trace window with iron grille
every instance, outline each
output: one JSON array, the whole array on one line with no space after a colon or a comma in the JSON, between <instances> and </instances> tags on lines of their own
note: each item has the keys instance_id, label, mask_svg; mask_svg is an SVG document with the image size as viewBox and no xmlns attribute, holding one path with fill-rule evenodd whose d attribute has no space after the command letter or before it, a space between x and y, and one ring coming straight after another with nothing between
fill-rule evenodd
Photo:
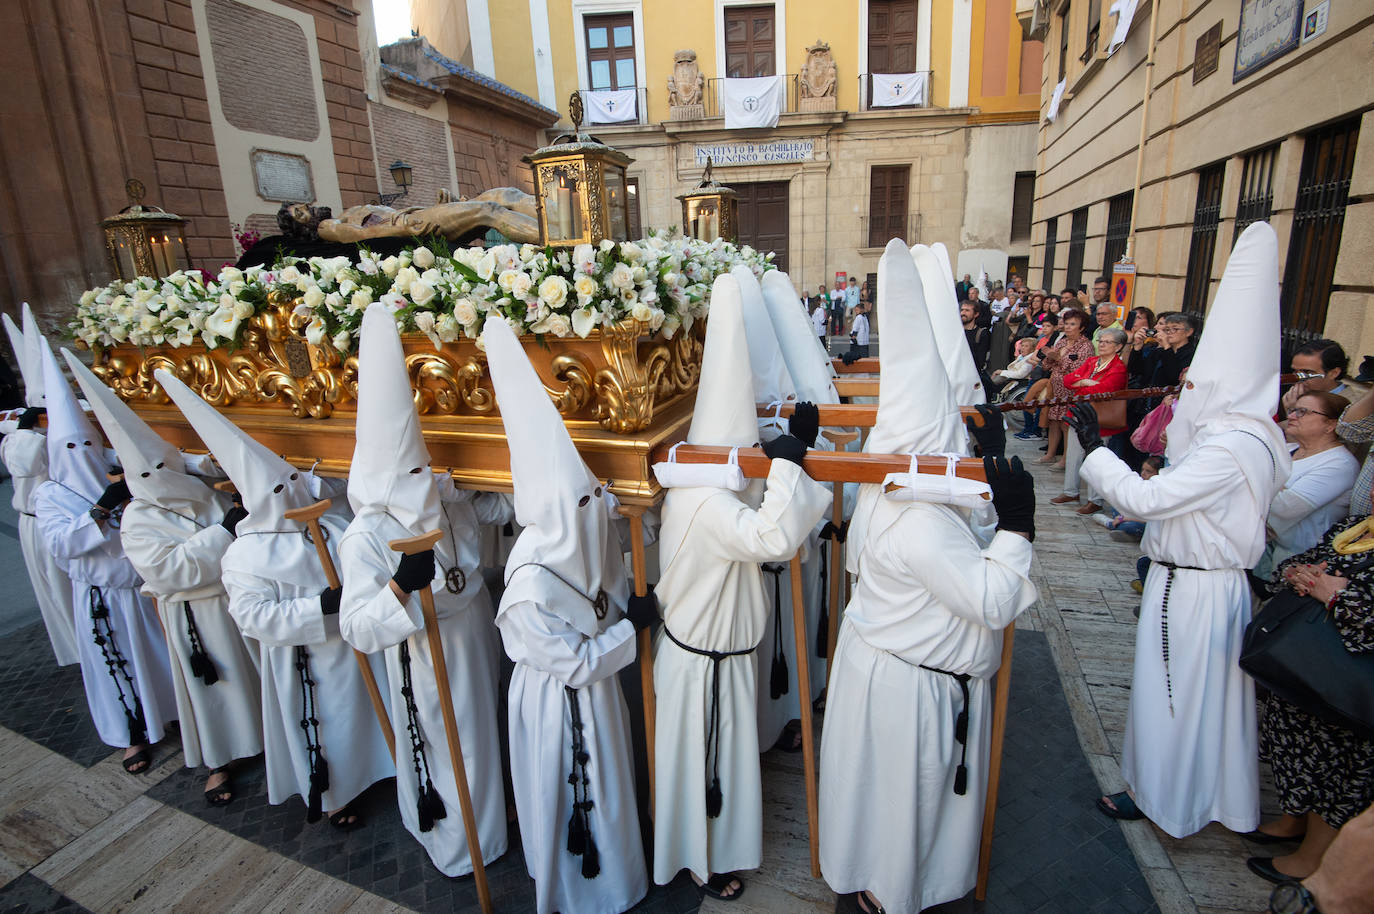
<instances>
[{"instance_id":1,"label":"window with iron grille","mask_svg":"<svg viewBox=\"0 0 1374 914\"><path fill-rule=\"evenodd\" d=\"M1248 225L1256 221L1267 220L1272 215L1274 170L1279 146L1275 145L1248 154L1244 159L1239 199L1237 208L1232 246Z\"/></svg>"},{"instance_id":2,"label":"window with iron grille","mask_svg":"<svg viewBox=\"0 0 1374 914\"><path fill-rule=\"evenodd\" d=\"M1020 172L1015 174L1010 240L1014 242L1029 239L1031 234L1035 173L1031 172Z\"/></svg>"},{"instance_id":3,"label":"window with iron grille","mask_svg":"<svg viewBox=\"0 0 1374 914\"><path fill-rule=\"evenodd\" d=\"M1219 162L1200 171L1182 306L1181 310L1201 316L1206 310L1220 214L1220 206L1226 163Z\"/></svg>"},{"instance_id":4,"label":"window with iron grille","mask_svg":"<svg viewBox=\"0 0 1374 914\"><path fill-rule=\"evenodd\" d=\"M1103 274L1110 275L1114 266L1125 254L1132 216L1133 194L1128 192L1116 196L1110 199L1104 249Z\"/></svg>"},{"instance_id":5,"label":"window with iron grille","mask_svg":"<svg viewBox=\"0 0 1374 914\"><path fill-rule=\"evenodd\" d=\"M1088 214L1088 207L1082 207L1072 212L1070 243L1066 268L1065 288L1077 289L1082 280L1082 271L1087 230Z\"/></svg>"},{"instance_id":6,"label":"window with iron grille","mask_svg":"<svg viewBox=\"0 0 1374 914\"><path fill-rule=\"evenodd\" d=\"M906 222L907 217L909 165L892 166L872 166L871 171L868 243L870 247L883 247L890 239L907 237Z\"/></svg>"},{"instance_id":7,"label":"window with iron grille","mask_svg":"<svg viewBox=\"0 0 1374 914\"><path fill-rule=\"evenodd\" d=\"M1300 343L1322 335L1341 238L1359 132L1359 116L1306 134L1281 299L1281 307L1285 355Z\"/></svg>"},{"instance_id":8,"label":"window with iron grille","mask_svg":"<svg viewBox=\"0 0 1374 914\"><path fill-rule=\"evenodd\" d=\"M1044 261L1042 279L1042 289L1052 294L1054 293L1053 278L1055 267L1055 251L1057 239L1057 231L1058 217L1051 217L1046 224L1046 231Z\"/></svg>"}]
</instances>

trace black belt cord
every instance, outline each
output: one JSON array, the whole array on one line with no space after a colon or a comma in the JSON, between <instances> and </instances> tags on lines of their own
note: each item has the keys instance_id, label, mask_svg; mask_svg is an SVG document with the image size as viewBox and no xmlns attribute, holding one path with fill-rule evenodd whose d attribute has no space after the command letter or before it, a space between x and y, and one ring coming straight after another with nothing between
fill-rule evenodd
<instances>
[{"instance_id":1,"label":"black belt cord","mask_svg":"<svg viewBox=\"0 0 1374 914\"><path fill-rule=\"evenodd\" d=\"M206 686L211 686L220 680L213 662L204 649L193 611L189 601L183 601L184 613L188 628L188 639L190 647L188 662L192 675L201 679Z\"/></svg>"},{"instance_id":2,"label":"black belt cord","mask_svg":"<svg viewBox=\"0 0 1374 914\"><path fill-rule=\"evenodd\" d=\"M417 706L415 701L408 641L401 641L399 647L399 655L402 671L402 685L401 692L405 704L407 719L407 729L411 746L412 763L417 780L417 807L419 828L422 833L432 831L435 821L446 818L447 813L439 793L432 783L423 736L420 731Z\"/></svg>"},{"instance_id":3,"label":"black belt cord","mask_svg":"<svg viewBox=\"0 0 1374 914\"><path fill-rule=\"evenodd\" d=\"M105 664L114 684L119 702L126 715L130 746L147 744L147 733L144 712L135 684L128 671L128 662L118 647L110 620L110 612L100 587L90 584L88 592L88 603L94 643L100 647ZM124 685L128 687L129 696L125 696ZM131 708L129 702L130 697L133 703Z\"/></svg>"},{"instance_id":4,"label":"black belt cord","mask_svg":"<svg viewBox=\"0 0 1374 914\"><path fill-rule=\"evenodd\" d=\"M322 817L322 794L329 789L329 778L328 765L322 753L320 741L314 689L315 683L309 669L309 653L305 646L296 646L296 666L302 689L302 718L299 724L305 735L309 773L309 788L307 800L307 823L317 822Z\"/></svg>"},{"instance_id":5,"label":"black belt cord","mask_svg":"<svg viewBox=\"0 0 1374 914\"><path fill-rule=\"evenodd\" d=\"M570 724L572 733L571 746L572 769L567 779L573 790L573 805L568 827L567 849L570 854L582 857L581 874L586 879L594 879L600 874L599 853L592 834L590 822L590 811L595 806L589 795L590 783L587 766L591 759L586 747L584 724L582 720L577 689L565 685L565 696L568 704Z\"/></svg>"},{"instance_id":6,"label":"black belt cord","mask_svg":"<svg viewBox=\"0 0 1374 914\"><path fill-rule=\"evenodd\" d=\"M711 775L706 792L706 810L708 819L719 817L723 804L723 793L719 776L719 673L721 661L730 657L752 654L756 647L734 651L713 651L696 648L682 642L673 635L665 625L663 629L669 640L683 650L696 655L709 658L712 662L711 696L706 741L706 763Z\"/></svg>"},{"instance_id":7,"label":"black belt cord","mask_svg":"<svg viewBox=\"0 0 1374 914\"><path fill-rule=\"evenodd\" d=\"M956 795L963 796L967 790L967 759L970 692L969 683L972 675L965 673L959 674L922 664L919 668L954 678L959 684L962 695L962 706L955 719L955 738L962 745L960 762L956 769L953 791Z\"/></svg>"},{"instance_id":8,"label":"black belt cord","mask_svg":"<svg viewBox=\"0 0 1374 914\"><path fill-rule=\"evenodd\" d=\"M1162 656L1166 679L1166 687L1170 716L1174 717L1174 710L1170 664L1170 654L1168 628L1168 604L1175 570L1193 570L1202 571L1209 570L1193 566L1182 565L1158 559L1159 564L1167 569L1162 598L1161 615Z\"/></svg>"},{"instance_id":9,"label":"black belt cord","mask_svg":"<svg viewBox=\"0 0 1374 914\"><path fill-rule=\"evenodd\" d=\"M781 597L781 575L788 566L780 564L761 564L761 570L773 577L773 618L774 636L770 677L770 695L772 700L776 701L790 692L788 670L783 643Z\"/></svg>"},{"instance_id":10,"label":"black belt cord","mask_svg":"<svg viewBox=\"0 0 1374 914\"><path fill-rule=\"evenodd\" d=\"M816 635L815 657L828 660L829 652L829 615L831 610L829 605L828 554L829 544L825 541L832 540L836 549L845 542L849 521L844 521L838 528L832 521L825 524L819 535L819 552L821 565L819 573L821 610L819 616Z\"/></svg>"}]
</instances>

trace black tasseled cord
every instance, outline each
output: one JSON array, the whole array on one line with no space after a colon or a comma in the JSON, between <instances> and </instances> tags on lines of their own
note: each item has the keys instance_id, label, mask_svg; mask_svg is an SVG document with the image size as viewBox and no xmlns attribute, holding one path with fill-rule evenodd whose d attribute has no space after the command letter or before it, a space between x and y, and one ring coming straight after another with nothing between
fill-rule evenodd
<instances>
[{"instance_id":1,"label":"black tasseled cord","mask_svg":"<svg viewBox=\"0 0 1374 914\"><path fill-rule=\"evenodd\" d=\"M118 647L110 620L110 611L100 587L92 585L88 591L88 604L92 625L93 642L101 649L104 661L115 687L118 700L126 715L130 747L147 743L147 732L143 708L134 682L128 671L128 662ZM126 685L129 695L124 694Z\"/></svg>"},{"instance_id":2,"label":"black tasseled cord","mask_svg":"<svg viewBox=\"0 0 1374 914\"><path fill-rule=\"evenodd\" d=\"M971 674L963 673L958 674L925 665L920 665L921 669L952 677L957 681L961 689L962 705L955 719L955 739L962 745L960 762L956 769L953 787L953 792L960 796L966 795L968 774L967 764L970 686Z\"/></svg>"},{"instance_id":3,"label":"black tasseled cord","mask_svg":"<svg viewBox=\"0 0 1374 914\"><path fill-rule=\"evenodd\" d=\"M819 559L820 563L819 582L820 602L821 606L817 625L814 651L817 658L825 659L828 655L829 606L828 569L828 544L822 539L819 543Z\"/></svg>"},{"instance_id":4,"label":"black tasseled cord","mask_svg":"<svg viewBox=\"0 0 1374 914\"><path fill-rule=\"evenodd\" d=\"M211 686L219 680L218 674L214 664L204 649L193 611L189 601L183 601L184 613L188 628L188 639L190 646L190 651L188 659L192 675L202 680L206 686Z\"/></svg>"},{"instance_id":5,"label":"black tasseled cord","mask_svg":"<svg viewBox=\"0 0 1374 914\"><path fill-rule=\"evenodd\" d=\"M300 725L306 739L307 759L309 767L309 790L307 800L307 823L317 822L323 814L322 794L329 789L328 765L322 753L319 734L319 722L316 715L315 682L310 672L308 650L303 646L297 646L295 663L302 690L302 717Z\"/></svg>"},{"instance_id":6,"label":"black tasseled cord","mask_svg":"<svg viewBox=\"0 0 1374 914\"><path fill-rule=\"evenodd\" d=\"M781 575L788 566L780 564L762 564L762 571L773 576L773 613L774 635L770 676L770 697L775 701L788 694L789 690L788 668L783 645L783 621L781 599Z\"/></svg>"},{"instance_id":7,"label":"black tasseled cord","mask_svg":"<svg viewBox=\"0 0 1374 914\"><path fill-rule=\"evenodd\" d=\"M420 832L430 832L436 821L446 818L446 810L440 796L431 779L423 737L420 731L417 706L415 701L411 667L411 660L408 642L403 640L399 646L403 682L401 692L406 706L407 728L411 745L412 763L417 780L417 808Z\"/></svg>"},{"instance_id":8,"label":"black tasseled cord","mask_svg":"<svg viewBox=\"0 0 1374 914\"><path fill-rule=\"evenodd\" d=\"M586 747L584 725L581 714L577 689L565 685L565 696L568 703L571 732L571 770L568 776L568 783L573 787L573 803L568 828L567 851L582 858L581 872L585 879L595 879L600 873L599 854L591 828L590 812L594 805L590 797L590 779L586 768L591 760Z\"/></svg>"}]
</instances>

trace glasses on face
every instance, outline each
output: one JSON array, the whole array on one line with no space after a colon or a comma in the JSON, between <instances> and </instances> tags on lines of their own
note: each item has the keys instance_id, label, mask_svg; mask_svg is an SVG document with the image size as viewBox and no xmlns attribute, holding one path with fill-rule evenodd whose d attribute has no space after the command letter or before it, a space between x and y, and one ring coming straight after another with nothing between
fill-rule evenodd
<instances>
[{"instance_id":1,"label":"glasses on face","mask_svg":"<svg viewBox=\"0 0 1374 914\"><path fill-rule=\"evenodd\" d=\"M1306 415L1311 414L1319 415L1329 419L1334 418L1328 414L1309 408L1299 406L1294 408L1287 413L1290 418L1301 418Z\"/></svg>"}]
</instances>

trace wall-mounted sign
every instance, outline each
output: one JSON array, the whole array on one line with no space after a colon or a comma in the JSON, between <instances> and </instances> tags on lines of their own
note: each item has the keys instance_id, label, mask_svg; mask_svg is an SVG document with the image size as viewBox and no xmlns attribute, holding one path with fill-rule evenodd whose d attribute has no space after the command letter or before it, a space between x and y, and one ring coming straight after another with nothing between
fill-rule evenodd
<instances>
[{"instance_id":1,"label":"wall-mounted sign","mask_svg":"<svg viewBox=\"0 0 1374 914\"><path fill-rule=\"evenodd\" d=\"M1310 8L1306 8L1303 20L1301 43L1305 44L1323 34L1326 30L1329 13L1329 0L1323 0Z\"/></svg>"},{"instance_id":2,"label":"wall-mounted sign","mask_svg":"<svg viewBox=\"0 0 1374 914\"><path fill-rule=\"evenodd\" d=\"M266 201L291 203L304 202L313 202L315 198L309 162L303 156L257 149L252 151L251 160L258 195Z\"/></svg>"},{"instance_id":3,"label":"wall-mounted sign","mask_svg":"<svg viewBox=\"0 0 1374 914\"><path fill-rule=\"evenodd\" d=\"M1240 81L1298 46L1303 22L1303 0L1242 0L1233 83Z\"/></svg>"},{"instance_id":4,"label":"wall-mounted sign","mask_svg":"<svg viewBox=\"0 0 1374 914\"><path fill-rule=\"evenodd\" d=\"M797 139L753 142L737 142L710 144L698 144L695 148L695 161L697 166L705 167L708 157L712 160L714 167L720 167L801 162L813 160L815 140L811 139Z\"/></svg>"},{"instance_id":5,"label":"wall-mounted sign","mask_svg":"<svg viewBox=\"0 0 1374 914\"><path fill-rule=\"evenodd\" d=\"M1194 85L1218 70L1222 25L1219 21L1196 40L1192 81Z\"/></svg>"}]
</instances>

